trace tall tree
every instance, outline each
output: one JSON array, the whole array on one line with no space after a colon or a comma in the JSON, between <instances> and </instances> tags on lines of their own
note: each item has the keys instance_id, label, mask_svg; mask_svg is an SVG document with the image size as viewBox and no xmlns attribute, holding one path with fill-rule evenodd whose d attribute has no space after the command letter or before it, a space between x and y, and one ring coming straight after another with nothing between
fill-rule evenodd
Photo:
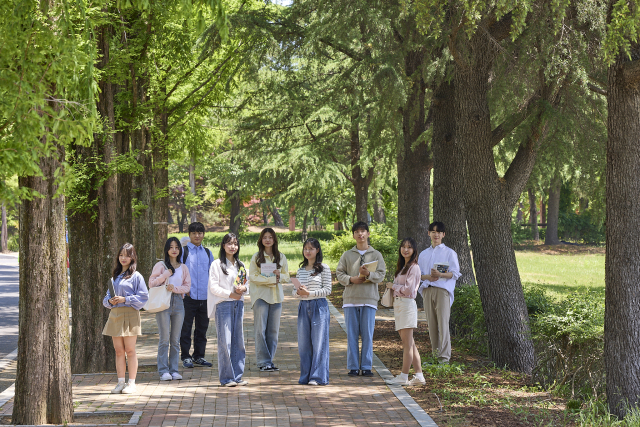
<instances>
[{"instance_id":1,"label":"tall tree","mask_svg":"<svg viewBox=\"0 0 640 427\"><path fill-rule=\"evenodd\" d=\"M607 381L606 385L609 411L623 418L629 409L639 407L640 399L640 306L640 289L637 284L640 273L640 230L637 214L640 208L640 181L637 176L640 165L640 46L638 39L640 28L640 4L636 1L609 1L608 5L607 32L604 42L606 57L609 61L607 92L608 122L606 198L605 333L604 357Z\"/></svg>"}]
</instances>

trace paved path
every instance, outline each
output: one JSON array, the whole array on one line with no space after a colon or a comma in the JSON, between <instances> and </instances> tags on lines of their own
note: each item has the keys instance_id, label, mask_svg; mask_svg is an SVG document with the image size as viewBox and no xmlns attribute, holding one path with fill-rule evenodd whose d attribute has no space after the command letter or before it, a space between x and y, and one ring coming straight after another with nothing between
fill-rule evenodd
<instances>
[{"instance_id":1,"label":"paved path","mask_svg":"<svg viewBox=\"0 0 640 427\"><path fill-rule=\"evenodd\" d=\"M18 334L18 305L19 277L18 258L14 256L0 254L0 360L17 348Z\"/></svg>"},{"instance_id":2,"label":"paved path","mask_svg":"<svg viewBox=\"0 0 640 427\"><path fill-rule=\"evenodd\" d=\"M178 381L160 382L154 366L146 366L151 372L138 373L138 395L112 395L108 392L115 386L116 374L73 375L75 411L111 411L118 410L143 411L140 426L305 426L309 425L326 426L332 425L349 426L415 426L419 425L378 375L373 378L347 377L346 354L346 335L334 316L331 321L330 332L331 345L330 384L325 387L298 385L299 369L296 323L298 302L292 297L286 296L283 306L279 345L275 360L281 371L277 373L260 373L255 366L252 311L246 301L244 322L247 354L247 365L244 378L250 382L249 386L229 388L218 386L215 327L213 320L209 328L206 358L214 363L214 368L182 369L184 380ZM138 342L138 352L141 364L154 364L157 347L157 329L153 315L143 313L143 335ZM0 409L0 413L11 413L13 399ZM285 284L285 296L290 295L291 287Z\"/></svg>"}]
</instances>

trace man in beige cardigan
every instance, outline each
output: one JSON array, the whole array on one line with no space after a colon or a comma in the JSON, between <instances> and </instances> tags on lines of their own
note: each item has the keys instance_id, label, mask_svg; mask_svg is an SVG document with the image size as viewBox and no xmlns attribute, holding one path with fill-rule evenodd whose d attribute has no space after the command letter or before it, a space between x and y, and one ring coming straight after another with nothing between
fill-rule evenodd
<instances>
[{"instance_id":1,"label":"man in beige cardigan","mask_svg":"<svg viewBox=\"0 0 640 427\"><path fill-rule=\"evenodd\" d=\"M336 271L337 280L345 287L343 295L343 306L348 342L347 362L350 376L360 376L373 377L372 369L373 347L372 342L377 306L379 298L378 285L385 277L386 267L382 254L369 245L369 229L367 224L363 222L356 222L351 229L357 245L341 255ZM360 352L359 344L360 336L362 340L362 348ZM377 262L375 269L371 268L373 262Z\"/></svg>"}]
</instances>

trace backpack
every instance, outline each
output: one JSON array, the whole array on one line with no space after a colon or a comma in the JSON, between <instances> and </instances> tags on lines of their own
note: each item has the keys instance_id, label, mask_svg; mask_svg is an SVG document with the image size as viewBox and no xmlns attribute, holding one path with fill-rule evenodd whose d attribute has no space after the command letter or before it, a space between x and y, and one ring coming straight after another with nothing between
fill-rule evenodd
<instances>
[{"instance_id":1,"label":"backpack","mask_svg":"<svg viewBox=\"0 0 640 427\"><path fill-rule=\"evenodd\" d=\"M183 249L183 258L182 263L186 265L186 261L188 257L189 253L189 249L188 246L185 246L181 249ZM205 247L204 246L205 251L208 256L208 257L211 261L213 258L211 253L209 249Z\"/></svg>"}]
</instances>

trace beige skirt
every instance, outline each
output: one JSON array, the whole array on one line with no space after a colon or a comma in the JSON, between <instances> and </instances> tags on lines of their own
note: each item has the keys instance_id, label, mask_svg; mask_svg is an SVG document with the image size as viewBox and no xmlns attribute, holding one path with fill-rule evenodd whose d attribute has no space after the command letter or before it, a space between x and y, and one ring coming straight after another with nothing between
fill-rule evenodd
<instances>
[{"instance_id":1,"label":"beige skirt","mask_svg":"<svg viewBox=\"0 0 640 427\"><path fill-rule=\"evenodd\" d=\"M131 307L114 307L111 311L107 322L104 327L102 334L108 336L116 337L135 336L141 335L141 319L139 311Z\"/></svg>"},{"instance_id":2,"label":"beige skirt","mask_svg":"<svg viewBox=\"0 0 640 427\"><path fill-rule=\"evenodd\" d=\"M413 328L413 329L417 328L418 318L418 314L416 301L410 298L394 297L394 304L395 330L397 331L402 329Z\"/></svg>"}]
</instances>

